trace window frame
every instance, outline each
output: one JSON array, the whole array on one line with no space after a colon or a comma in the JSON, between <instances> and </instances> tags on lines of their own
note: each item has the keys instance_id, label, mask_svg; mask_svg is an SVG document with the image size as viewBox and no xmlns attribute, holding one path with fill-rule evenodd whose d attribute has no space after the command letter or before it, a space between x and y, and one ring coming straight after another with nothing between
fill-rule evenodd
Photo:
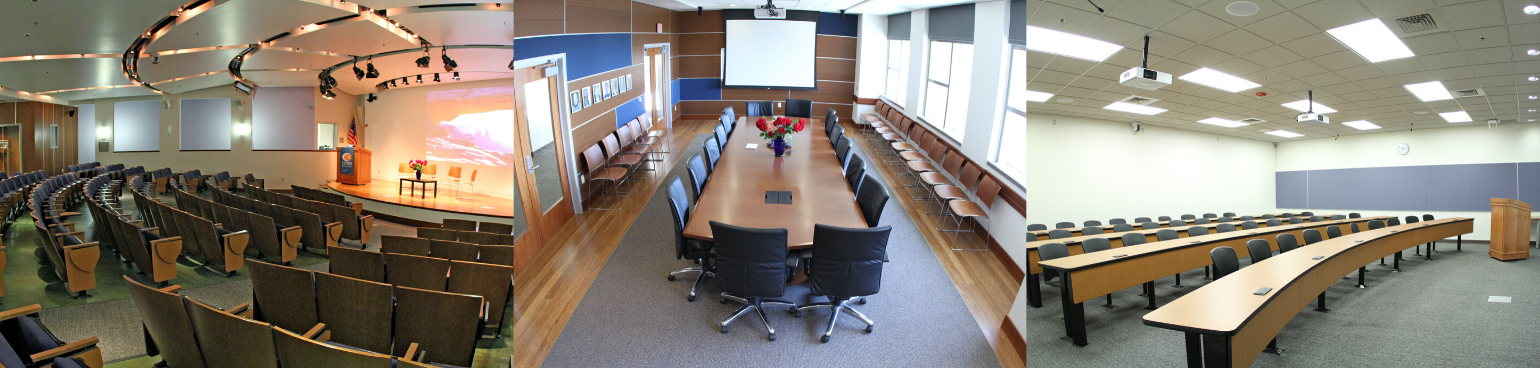
<instances>
[{"instance_id":1,"label":"window frame","mask_svg":"<svg viewBox=\"0 0 1540 368\"><path fill-rule=\"evenodd\" d=\"M989 163L1007 177L1019 183L1025 182L1026 174L1023 168L1005 161L1001 160L1001 151L1005 148L1004 136L1009 115L1013 114L1020 115L1024 124L1026 119L1025 102L1022 109L1018 109L1010 105L1011 99L1018 96L1011 96L1010 81L1016 78L1025 78L1025 70L1008 69L1008 79L1005 87L1006 99L1002 105L1000 124L994 133L995 148ZM1014 67L1015 63L1016 52L1020 51L1024 59L1026 47L1022 45L1011 45L1009 52L1010 57L1007 61L1008 68ZM1022 75L1015 75L1019 71ZM1024 99L1024 96L1019 96Z\"/></svg>"},{"instance_id":2,"label":"window frame","mask_svg":"<svg viewBox=\"0 0 1540 368\"><path fill-rule=\"evenodd\" d=\"M881 95L885 97L894 105L901 108L908 103L903 95L907 93L907 84L902 82L907 78L905 61L907 61L907 51L912 45L912 40L888 39L888 46L889 50L886 56L886 65L884 83L884 91ZM895 42L900 42L904 47L898 48L899 60L893 60ZM886 85L898 80L898 86ZM890 89L896 89L892 91L898 96L890 95L888 93ZM897 78L892 78L896 74Z\"/></svg>"},{"instance_id":3,"label":"window frame","mask_svg":"<svg viewBox=\"0 0 1540 368\"><path fill-rule=\"evenodd\" d=\"M956 60L957 55L956 51L957 45L966 44L970 46L970 53L976 53L971 43L929 40L926 51L926 62L925 75L923 79L924 85L919 92L921 93L919 110L916 118L925 122L935 128L958 144L962 144L962 137L948 130L948 123L947 119L954 95L953 82L958 66ZM945 83L932 79L931 68L936 43L949 43L947 59L948 63L947 73L948 81ZM942 104L940 113L941 121L933 122L926 116L931 115L929 99L930 93L930 88L933 84L946 90L946 102ZM965 133L965 127L956 132L957 133ZM968 83L972 83L970 74Z\"/></svg>"}]
</instances>

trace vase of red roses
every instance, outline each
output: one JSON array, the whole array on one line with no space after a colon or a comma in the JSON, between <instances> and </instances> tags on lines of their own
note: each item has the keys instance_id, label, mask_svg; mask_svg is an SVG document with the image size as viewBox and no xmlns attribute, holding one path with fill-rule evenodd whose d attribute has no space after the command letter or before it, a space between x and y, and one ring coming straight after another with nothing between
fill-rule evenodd
<instances>
[{"instance_id":1,"label":"vase of red roses","mask_svg":"<svg viewBox=\"0 0 1540 368\"><path fill-rule=\"evenodd\" d=\"M771 141L771 146L774 151L776 157L783 156L786 151L790 147L788 143L791 134L802 131L805 127L806 123L805 119L800 118L795 122L786 117L780 117L773 120L767 121L765 117L758 119L755 125L760 131L760 136Z\"/></svg>"},{"instance_id":2,"label":"vase of red roses","mask_svg":"<svg viewBox=\"0 0 1540 368\"><path fill-rule=\"evenodd\" d=\"M427 160L409 160L408 164L411 169L415 171L415 175L417 180L421 180L422 176L422 170L426 168L427 164Z\"/></svg>"}]
</instances>

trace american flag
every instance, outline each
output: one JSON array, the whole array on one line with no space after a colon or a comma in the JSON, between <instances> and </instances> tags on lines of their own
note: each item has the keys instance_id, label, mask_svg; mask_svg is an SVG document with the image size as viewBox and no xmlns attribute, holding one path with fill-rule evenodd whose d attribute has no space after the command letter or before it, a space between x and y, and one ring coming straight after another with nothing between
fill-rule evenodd
<instances>
[{"instance_id":1,"label":"american flag","mask_svg":"<svg viewBox=\"0 0 1540 368\"><path fill-rule=\"evenodd\" d=\"M350 125L347 134L346 138L348 143L353 146L357 146L356 131L356 117L350 121Z\"/></svg>"}]
</instances>

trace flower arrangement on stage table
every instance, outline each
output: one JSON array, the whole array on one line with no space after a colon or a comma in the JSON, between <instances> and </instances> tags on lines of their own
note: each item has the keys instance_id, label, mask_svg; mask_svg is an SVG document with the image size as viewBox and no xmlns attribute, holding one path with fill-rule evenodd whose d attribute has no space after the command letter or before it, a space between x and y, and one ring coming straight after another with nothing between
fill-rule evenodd
<instances>
[{"instance_id":1,"label":"flower arrangement on stage table","mask_svg":"<svg viewBox=\"0 0 1540 368\"><path fill-rule=\"evenodd\" d=\"M419 180L421 180L422 174L422 170L427 167L427 160L409 160L408 164L411 169L415 171L416 177Z\"/></svg>"},{"instance_id":2,"label":"flower arrangement on stage table","mask_svg":"<svg viewBox=\"0 0 1540 368\"><path fill-rule=\"evenodd\" d=\"M802 131L806 125L806 119L800 118L795 122L786 117L779 117L768 123L765 118L758 119L755 125L760 131L759 135L766 139L770 139L772 147L777 157L782 156L789 146L787 142L791 134Z\"/></svg>"}]
</instances>

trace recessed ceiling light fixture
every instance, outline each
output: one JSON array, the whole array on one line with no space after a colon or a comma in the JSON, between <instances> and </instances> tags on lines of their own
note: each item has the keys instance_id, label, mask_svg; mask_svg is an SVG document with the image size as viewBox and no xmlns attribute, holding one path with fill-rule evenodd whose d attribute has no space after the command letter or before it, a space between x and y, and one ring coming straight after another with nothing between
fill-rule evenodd
<instances>
[{"instance_id":1,"label":"recessed ceiling light fixture","mask_svg":"<svg viewBox=\"0 0 1540 368\"><path fill-rule=\"evenodd\" d=\"M1049 93L1026 90L1024 94L1027 101L1040 102L1045 102L1054 95Z\"/></svg>"},{"instance_id":2,"label":"recessed ceiling light fixture","mask_svg":"<svg viewBox=\"0 0 1540 368\"><path fill-rule=\"evenodd\" d=\"M1454 98L1439 80L1429 82L1407 85L1403 86L1410 92L1424 102L1428 102L1445 100L1449 100Z\"/></svg>"},{"instance_id":3,"label":"recessed ceiling light fixture","mask_svg":"<svg viewBox=\"0 0 1540 368\"><path fill-rule=\"evenodd\" d=\"M1265 132L1265 134L1277 136L1287 138L1292 138L1303 137L1303 135L1289 131L1283 130L1276 130L1272 131Z\"/></svg>"},{"instance_id":4,"label":"recessed ceiling light fixture","mask_svg":"<svg viewBox=\"0 0 1540 368\"><path fill-rule=\"evenodd\" d=\"M1365 120L1359 120L1357 121L1351 121L1342 123L1343 125L1348 126L1354 128L1358 130L1365 130L1380 129L1381 127Z\"/></svg>"},{"instance_id":5,"label":"recessed ceiling light fixture","mask_svg":"<svg viewBox=\"0 0 1540 368\"><path fill-rule=\"evenodd\" d=\"M1209 119L1200 120L1196 122L1206 124L1230 128L1235 128L1240 127L1248 125L1240 122L1219 118L1207 118Z\"/></svg>"},{"instance_id":6,"label":"recessed ceiling light fixture","mask_svg":"<svg viewBox=\"0 0 1540 368\"><path fill-rule=\"evenodd\" d=\"M1473 120L1466 111L1456 111L1454 112L1440 113L1439 115L1445 120L1450 123L1469 122Z\"/></svg>"},{"instance_id":7,"label":"recessed ceiling light fixture","mask_svg":"<svg viewBox=\"0 0 1540 368\"><path fill-rule=\"evenodd\" d=\"M1159 108L1142 105L1120 102L1113 102L1113 103L1104 107L1104 109L1148 115L1157 115L1168 110Z\"/></svg>"},{"instance_id":8,"label":"recessed ceiling light fixture","mask_svg":"<svg viewBox=\"0 0 1540 368\"><path fill-rule=\"evenodd\" d=\"M1540 14L1540 6L1534 5L1528 5L1523 8L1524 13L1532 15Z\"/></svg>"},{"instance_id":9,"label":"recessed ceiling light fixture","mask_svg":"<svg viewBox=\"0 0 1540 368\"><path fill-rule=\"evenodd\" d=\"M1540 77L1534 76L1529 76L1527 79L1532 82L1539 81L1540 81Z\"/></svg>"},{"instance_id":10,"label":"recessed ceiling light fixture","mask_svg":"<svg viewBox=\"0 0 1540 368\"><path fill-rule=\"evenodd\" d=\"M1327 33L1372 63L1416 56L1380 19L1376 18L1328 30Z\"/></svg>"},{"instance_id":11,"label":"recessed ceiling light fixture","mask_svg":"<svg viewBox=\"0 0 1540 368\"><path fill-rule=\"evenodd\" d=\"M1099 62L1104 60L1123 48L1122 46L1086 37L1034 26L1027 26L1027 48L1032 50Z\"/></svg>"},{"instance_id":12,"label":"recessed ceiling light fixture","mask_svg":"<svg viewBox=\"0 0 1540 368\"><path fill-rule=\"evenodd\" d=\"M1338 111L1318 103L1314 103L1307 100L1294 101L1296 102L1287 103L1280 105L1288 108L1303 112L1314 111L1315 113L1322 114L1334 113ZM1309 108L1313 105L1313 109Z\"/></svg>"},{"instance_id":13,"label":"recessed ceiling light fixture","mask_svg":"<svg viewBox=\"0 0 1540 368\"><path fill-rule=\"evenodd\" d=\"M1203 68L1179 77L1179 79L1231 92L1238 92L1253 88L1259 87L1260 85L1238 77L1207 68Z\"/></svg>"},{"instance_id":14,"label":"recessed ceiling light fixture","mask_svg":"<svg viewBox=\"0 0 1540 368\"><path fill-rule=\"evenodd\" d=\"M1536 55L1540 55L1540 51L1538 51L1535 49L1529 49L1527 52L1527 54L1532 56Z\"/></svg>"}]
</instances>

